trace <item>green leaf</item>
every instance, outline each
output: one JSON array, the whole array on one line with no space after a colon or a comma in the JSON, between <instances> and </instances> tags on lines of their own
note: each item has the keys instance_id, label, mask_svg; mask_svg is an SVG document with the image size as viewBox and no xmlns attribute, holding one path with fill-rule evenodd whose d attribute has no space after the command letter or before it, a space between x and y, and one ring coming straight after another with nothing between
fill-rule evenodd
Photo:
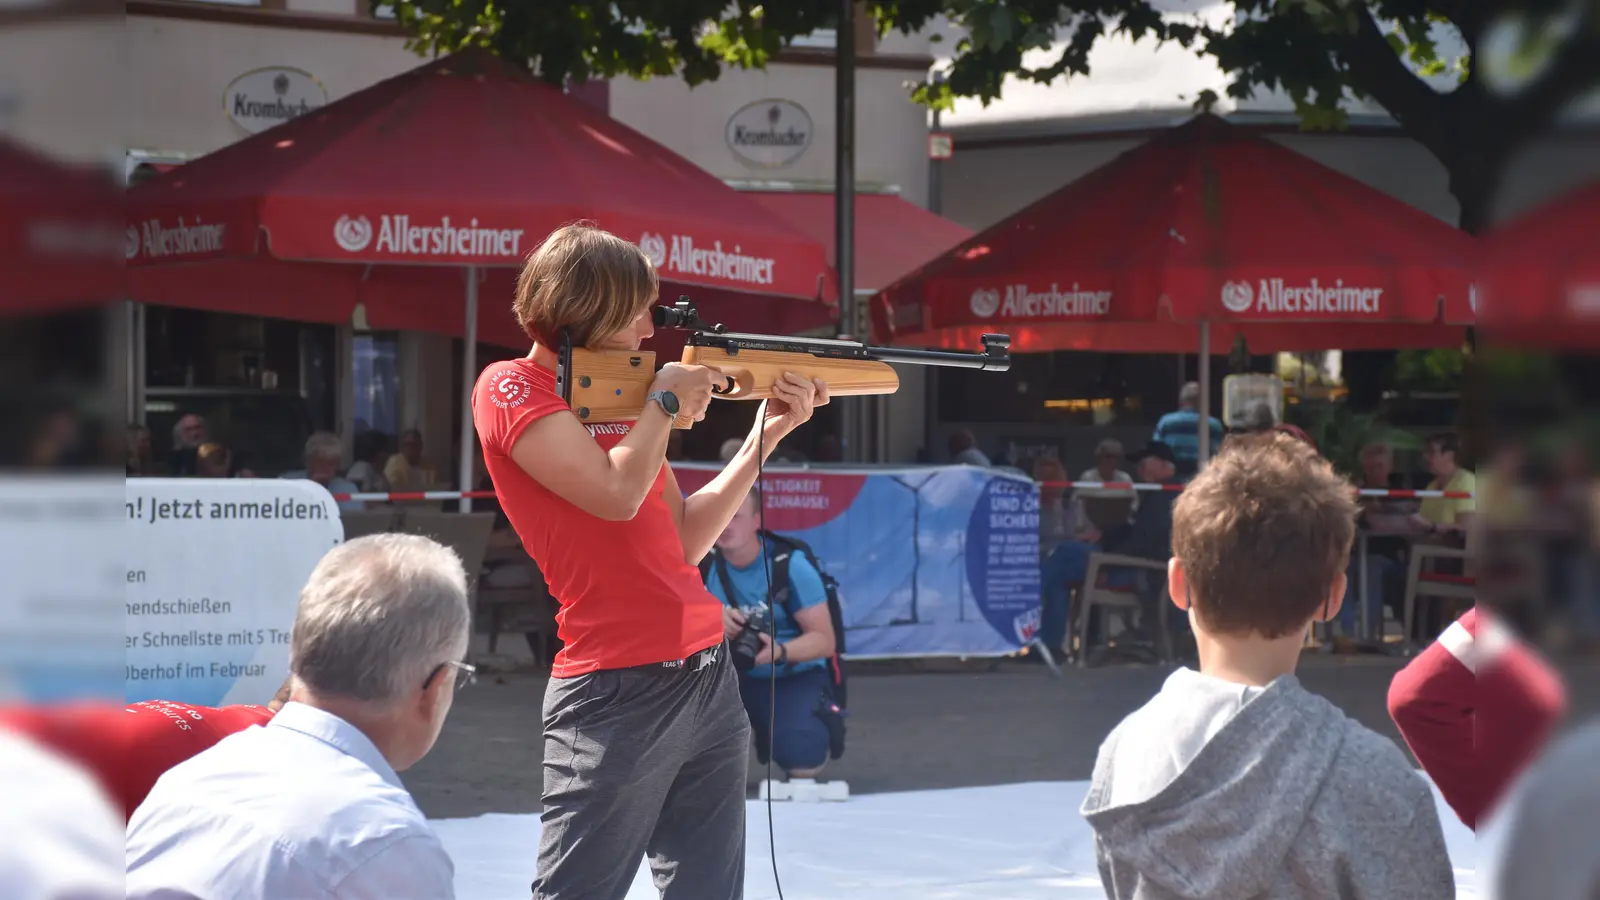
<instances>
[{"instance_id":1,"label":"green leaf","mask_svg":"<svg viewBox=\"0 0 1600 900\"><path fill-rule=\"evenodd\" d=\"M988 16L989 30L989 41L988 48L997 51L1013 40L1017 23L1012 11L1001 5L992 6Z\"/></svg>"}]
</instances>

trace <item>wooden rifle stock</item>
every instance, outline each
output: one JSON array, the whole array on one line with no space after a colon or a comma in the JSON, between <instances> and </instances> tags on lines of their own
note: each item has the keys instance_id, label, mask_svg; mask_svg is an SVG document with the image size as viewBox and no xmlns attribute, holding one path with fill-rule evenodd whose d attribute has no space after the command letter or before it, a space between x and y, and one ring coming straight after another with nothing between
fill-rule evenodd
<instances>
[{"instance_id":1,"label":"wooden rifle stock","mask_svg":"<svg viewBox=\"0 0 1600 900\"><path fill-rule=\"evenodd\" d=\"M900 384L891 362L1004 371L1009 368L1009 338L1004 335L983 335L983 352L974 353L877 347L851 341L734 333L700 323L691 301L684 297L673 307L656 307L656 326L692 330L680 361L715 369L727 376L724 384L713 389L714 397L733 400L759 400L772 398L772 386L787 372L826 382L830 397L892 394ZM564 342L558 354L557 387L582 422L597 423L637 420L657 371L653 351L586 350ZM679 415L673 428L688 429L693 420Z\"/></svg>"}]
</instances>

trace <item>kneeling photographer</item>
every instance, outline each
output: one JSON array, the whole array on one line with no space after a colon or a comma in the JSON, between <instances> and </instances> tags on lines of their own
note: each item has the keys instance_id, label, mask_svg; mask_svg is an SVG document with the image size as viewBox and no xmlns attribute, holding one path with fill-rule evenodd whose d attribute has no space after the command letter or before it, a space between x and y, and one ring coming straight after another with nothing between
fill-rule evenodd
<instances>
[{"instance_id":1,"label":"kneeling photographer","mask_svg":"<svg viewBox=\"0 0 1600 900\"><path fill-rule=\"evenodd\" d=\"M725 528L703 566L708 589L724 603L724 625L745 708L751 722L759 758L764 765L769 759L792 778L813 778L831 757L837 758L843 750L842 706L834 686L840 674L836 660L835 604L831 604L824 575L795 541L760 531L760 489L753 490ZM769 605L768 563L776 586Z\"/></svg>"}]
</instances>

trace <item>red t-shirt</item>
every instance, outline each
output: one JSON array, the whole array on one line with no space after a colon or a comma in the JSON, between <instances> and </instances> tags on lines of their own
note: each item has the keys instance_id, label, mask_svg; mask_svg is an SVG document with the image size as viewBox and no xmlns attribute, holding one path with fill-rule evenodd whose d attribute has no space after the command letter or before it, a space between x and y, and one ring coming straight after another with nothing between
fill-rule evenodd
<instances>
[{"instance_id":1,"label":"red t-shirt","mask_svg":"<svg viewBox=\"0 0 1600 900\"><path fill-rule=\"evenodd\" d=\"M643 505L629 522L608 521L586 513L538 483L510 458L511 449L528 425L549 414L572 414L556 392L554 373L527 358L493 363L480 374L473 392L474 419L499 504L561 606L556 618L563 647L553 662L552 675L565 678L593 671L681 659L722 641L721 605L705 588L697 568L685 561L681 537L665 497L667 470L665 463ZM609 452L631 429L631 422L586 425L598 445Z\"/></svg>"},{"instance_id":2,"label":"red t-shirt","mask_svg":"<svg viewBox=\"0 0 1600 900\"><path fill-rule=\"evenodd\" d=\"M1508 787L1537 754L1566 708L1566 692L1558 672L1490 616L1475 609L1469 611L1395 676L1387 696L1390 714L1417 759L1463 822L1471 828L1500 801Z\"/></svg>"},{"instance_id":3,"label":"red t-shirt","mask_svg":"<svg viewBox=\"0 0 1600 900\"><path fill-rule=\"evenodd\" d=\"M7 727L26 735L86 768L130 817L162 774L234 733L271 720L273 713L265 707L246 705L212 708L162 701L148 701L130 705L78 704L52 708L17 707L0 711L0 727Z\"/></svg>"}]
</instances>

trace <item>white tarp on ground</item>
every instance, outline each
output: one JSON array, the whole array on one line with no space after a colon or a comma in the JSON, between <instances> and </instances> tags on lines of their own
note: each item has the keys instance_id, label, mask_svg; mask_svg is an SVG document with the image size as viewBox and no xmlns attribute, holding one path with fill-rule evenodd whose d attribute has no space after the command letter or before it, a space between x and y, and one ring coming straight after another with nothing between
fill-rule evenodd
<instances>
[{"instance_id":1,"label":"white tarp on ground","mask_svg":"<svg viewBox=\"0 0 1600 900\"><path fill-rule=\"evenodd\" d=\"M1085 781L1018 784L993 787L865 795L843 803L807 804L773 803L772 818L778 852L778 870L786 900L1083 900L1104 898L1095 866L1091 833L1078 813L1088 785ZM540 825L537 815L498 815L432 822L456 864L457 900L499 900L527 897L534 872ZM777 900L770 860L766 803L751 801L749 807L746 873L746 900ZM1438 805L1462 900L1478 898L1476 868L1478 849L1472 834L1440 799ZM642 865L627 900L656 900L647 865Z\"/></svg>"}]
</instances>

